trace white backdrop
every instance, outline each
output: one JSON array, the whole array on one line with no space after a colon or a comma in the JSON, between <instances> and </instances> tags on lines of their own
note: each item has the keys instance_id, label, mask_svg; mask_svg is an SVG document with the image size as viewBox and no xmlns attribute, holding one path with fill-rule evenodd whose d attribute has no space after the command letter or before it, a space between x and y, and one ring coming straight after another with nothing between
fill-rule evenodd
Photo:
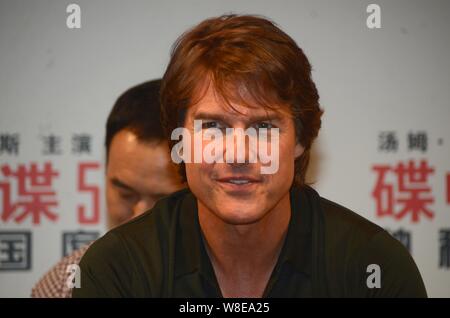
<instances>
[{"instance_id":1,"label":"white backdrop","mask_svg":"<svg viewBox=\"0 0 450 318\"><path fill-rule=\"evenodd\" d=\"M430 296L450 297L449 242L445 235L450 229L449 175L450 171L450 58L450 2L446 1L199 1L148 1L76 0L81 9L81 29L69 29L66 25L68 1L44 0L28 1L0 0L0 178L0 297L27 297L32 286L42 274L62 257L65 234L83 230L89 235L102 234L106 227L103 194L103 142L106 117L117 96L130 86L162 75L168 62L170 46L182 32L205 18L231 12L265 15L276 22L304 49L314 68L313 76L318 87L324 109L323 128L314 150L315 154L311 175L320 194L347 207L399 235L406 245L408 233L410 250L420 269ZM367 7L372 2L381 7L381 29L369 29L366 25ZM411 159L413 169L423 160L434 172L402 174L402 163L406 168ZM386 180L379 180L375 166L386 166ZM85 219L80 219L77 211L79 204L86 208ZM85 180L80 179L80 166L86 165ZM395 199L389 207L386 198L391 192ZM46 209L56 216L55 220L41 212ZM19 189L22 178L28 189ZM403 175L408 185L401 188ZM39 207L36 200L46 203Z\"/></svg>"}]
</instances>

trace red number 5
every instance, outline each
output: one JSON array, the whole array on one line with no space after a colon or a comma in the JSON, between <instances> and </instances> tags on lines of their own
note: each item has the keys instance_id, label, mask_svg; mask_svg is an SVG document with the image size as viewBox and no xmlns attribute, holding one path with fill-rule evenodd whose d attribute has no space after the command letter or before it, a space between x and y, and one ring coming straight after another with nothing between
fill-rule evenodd
<instances>
[{"instance_id":1,"label":"red number 5","mask_svg":"<svg viewBox=\"0 0 450 318\"><path fill-rule=\"evenodd\" d=\"M79 164L78 177L78 191L91 193L92 197L92 211L91 215L87 215L85 206L80 204L78 207L78 222L81 224L96 224L99 222L100 214L100 205L99 201L100 197L100 191L99 186L95 185L90 185L86 183L86 175L88 170L97 170L100 168L100 164L97 162L84 162Z\"/></svg>"}]
</instances>

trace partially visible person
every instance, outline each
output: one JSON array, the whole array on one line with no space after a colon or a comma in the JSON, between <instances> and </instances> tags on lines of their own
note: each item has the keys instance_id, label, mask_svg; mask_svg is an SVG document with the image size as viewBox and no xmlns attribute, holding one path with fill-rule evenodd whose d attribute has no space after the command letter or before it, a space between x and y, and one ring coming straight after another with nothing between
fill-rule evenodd
<instances>
[{"instance_id":1,"label":"partially visible person","mask_svg":"<svg viewBox=\"0 0 450 318\"><path fill-rule=\"evenodd\" d=\"M169 154L169 150L160 121L160 111L159 98L160 80L153 80L134 87L128 90L119 97L109 115L106 125L105 145L106 149L106 171L105 180L108 228L113 228L125 222L151 208L157 200L182 188L183 185ZM64 258L42 277L32 290L31 297L64 298L71 297L72 290L67 285L68 274L67 269L70 264L78 264L90 244L88 244Z\"/></svg>"}]
</instances>

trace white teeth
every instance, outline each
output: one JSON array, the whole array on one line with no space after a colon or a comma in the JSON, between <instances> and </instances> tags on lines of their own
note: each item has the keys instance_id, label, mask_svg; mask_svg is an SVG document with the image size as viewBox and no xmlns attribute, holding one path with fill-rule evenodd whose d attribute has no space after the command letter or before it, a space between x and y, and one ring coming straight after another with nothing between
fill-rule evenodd
<instances>
[{"instance_id":1,"label":"white teeth","mask_svg":"<svg viewBox=\"0 0 450 318\"><path fill-rule=\"evenodd\" d=\"M237 184L246 184L250 182L247 180L229 180L230 183Z\"/></svg>"}]
</instances>

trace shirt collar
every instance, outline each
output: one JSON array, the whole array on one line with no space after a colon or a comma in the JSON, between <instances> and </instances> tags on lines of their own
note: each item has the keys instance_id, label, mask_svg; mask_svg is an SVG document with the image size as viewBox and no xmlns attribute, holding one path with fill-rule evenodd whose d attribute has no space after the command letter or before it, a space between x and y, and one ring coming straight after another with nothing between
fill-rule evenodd
<instances>
[{"instance_id":1,"label":"shirt collar","mask_svg":"<svg viewBox=\"0 0 450 318\"><path fill-rule=\"evenodd\" d=\"M183 199L179 207L180 214L177 231L176 255L178 256L175 273L175 278L188 274L199 272L200 273L208 278L215 278L212 266L205 248L202 232L199 224L197 200L189 190L187 194Z\"/></svg>"},{"instance_id":2,"label":"shirt collar","mask_svg":"<svg viewBox=\"0 0 450 318\"><path fill-rule=\"evenodd\" d=\"M308 197L303 189L293 188L290 192L291 218L289 223L288 230L282 250L279 257L277 265L284 266L282 265L288 264L297 271L309 275L311 274L312 248L312 231L311 206Z\"/></svg>"}]
</instances>

